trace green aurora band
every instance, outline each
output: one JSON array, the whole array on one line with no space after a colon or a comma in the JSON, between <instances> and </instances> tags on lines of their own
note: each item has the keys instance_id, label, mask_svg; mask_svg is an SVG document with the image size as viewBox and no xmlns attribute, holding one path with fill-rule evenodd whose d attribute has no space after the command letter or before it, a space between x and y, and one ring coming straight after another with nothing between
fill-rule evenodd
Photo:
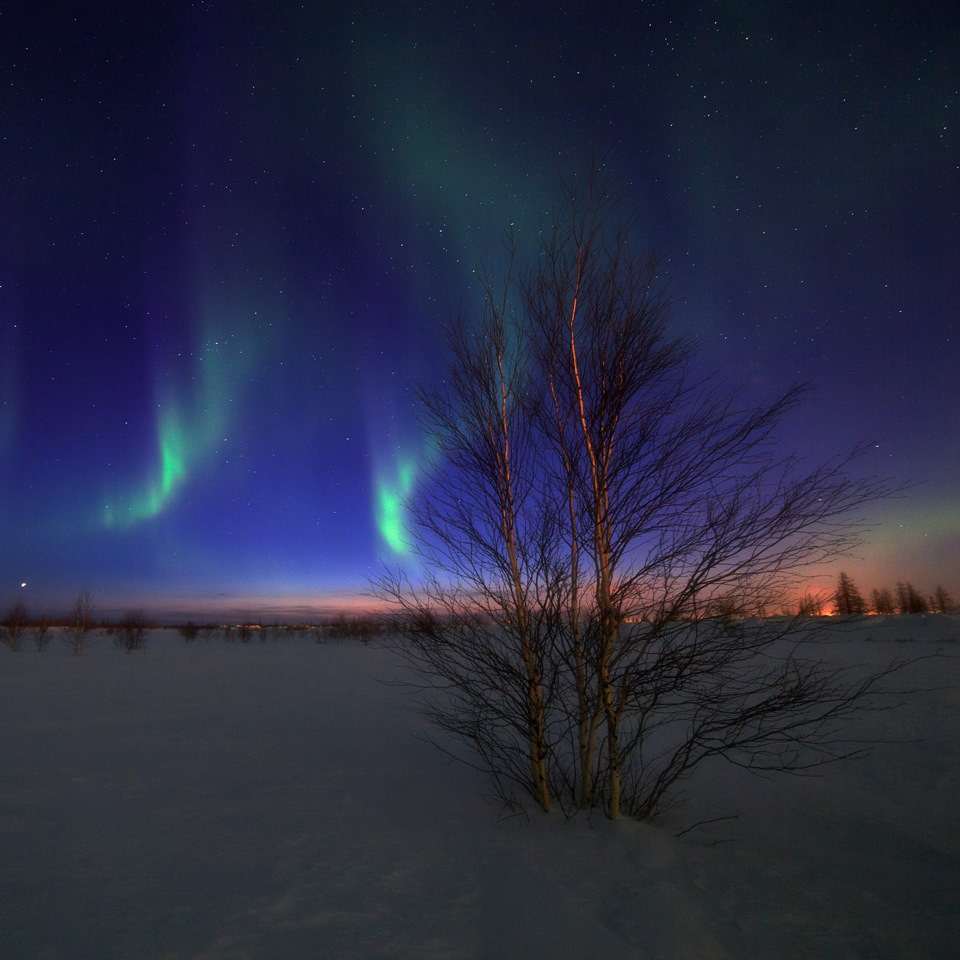
<instances>
[{"instance_id":1,"label":"green aurora band","mask_svg":"<svg viewBox=\"0 0 960 960\"><path fill-rule=\"evenodd\" d=\"M104 527L125 529L158 516L171 504L195 470L213 460L237 411L235 404L249 375L259 345L248 328L235 335L205 337L199 354L198 373L199 386L191 402L186 402L178 395L181 391L168 389L160 403L157 424L157 462L153 476L132 494L115 498L103 507L102 522Z\"/></svg>"},{"instance_id":2,"label":"green aurora band","mask_svg":"<svg viewBox=\"0 0 960 960\"><path fill-rule=\"evenodd\" d=\"M381 174L384 184L399 182L413 184L412 199L396 199L399 213L412 225L432 262L443 262L460 271L466 296L477 293L475 259L485 238L499 245L512 218L548 208L551 194L546 185L515 163L503 162L506 151L498 149L498 134L472 118L443 76L431 74L429 60L410 61L392 46L375 42L376 30L357 32L358 48L366 53L355 62L365 109L368 137L377 147L373 154L383 163ZM433 469L436 457L428 437L405 442L384 453L382 418L376 411L394 407L395 397L380 397L377 404L368 404L368 434L373 455L372 495L375 526L380 540L394 558L411 560L414 554L407 519L407 503L424 473ZM437 309L432 297L424 289L423 309ZM411 370L414 379L422 371Z\"/></svg>"},{"instance_id":3,"label":"green aurora band","mask_svg":"<svg viewBox=\"0 0 960 960\"><path fill-rule=\"evenodd\" d=\"M410 557L412 552L410 540L405 519L406 501L415 488L418 466L416 458L406 455L398 458L395 470L389 472L388 476L380 476L375 482L375 517L377 529L383 541L394 554L400 557Z\"/></svg>"}]
</instances>

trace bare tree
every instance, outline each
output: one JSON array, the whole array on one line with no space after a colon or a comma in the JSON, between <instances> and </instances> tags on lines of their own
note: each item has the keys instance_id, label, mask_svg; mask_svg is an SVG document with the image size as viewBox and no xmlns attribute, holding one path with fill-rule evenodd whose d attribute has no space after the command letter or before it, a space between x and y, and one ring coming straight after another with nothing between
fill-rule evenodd
<instances>
[{"instance_id":1,"label":"bare tree","mask_svg":"<svg viewBox=\"0 0 960 960\"><path fill-rule=\"evenodd\" d=\"M402 628L410 636L421 673L434 679L458 701L451 709L432 700L430 710L435 722L472 743L493 773L507 767L509 780L524 784L544 811L552 807L547 760L545 646L550 641L543 615L547 556L538 549L550 522L538 497L532 425L523 405L528 375L524 335L508 305L513 286L511 274L501 288L485 282L482 314L474 326L458 323L449 334L450 366L442 388L420 390L422 417L445 464L444 477L413 505L413 516L432 575L423 581L419 594L410 597L405 581L387 576L380 584L381 594L399 604ZM524 758L519 769L513 763L517 755Z\"/></svg>"},{"instance_id":2,"label":"bare tree","mask_svg":"<svg viewBox=\"0 0 960 960\"><path fill-rule=\"evenodd\" d=\"M141 610L135 610L125 613L119 625L119 631L118 644L128 652L143 648L146 632L151 627L151 621L145 612Z\"/></svg>"},{"instance_id":3,"label":"bare tree","mask_svg":"<svg viewBox=\"0 0 960 960\"><path fill-rule=\"evenodd\" d=\"M9 610L6 619L0 626L0 640L14 652L18 652L26 635L29 622L26 608L22 600L18 598Z\"/></svg>"},{"instance_id":4,"label":"bare tree","mask_svg":"<svg viewBox=\"0 0 960 960\"><path fill-rule=\"evenodd\" d=\"M955 605L953 600L942 585L938 585L935 590L930 602L930 608L933 612L940 613L946 613L950 612L954 609Z\"/></svg>"},{"instance_id":5,"label":"bare tree","mask_svg":"<svg viewBox=\"0 0 960 960\"><path fill-rule=\"evenodd\" d=\"M752 769L800 770L850 754L837 735L838 722L866 706L884 674L856 678L825 666L790 642L805 625L793 619L762 621L756 615L782 604L808 567L838 557L858 540L850 512L885 494L884 484L853 477L848 457L808 468L776 451L775 430L800 397L795 388L767 404L749 405L716 381L691 376L692 343L667 334L668 305L654 260L631 253L629 228L614 224L618 197L594 174L570 188L564 210L544 231L534 272L485 285L484 311L472 324L460 321L451 334L451 363L439 385L420 393L424 424L435 441L438 467L410 505L414 540L426 575L413 581L389 573L378 582L379 595L392 601L433 720L465 742L505 799L514 785L530 792L542 809L602 806L613 819L625 813L647 820L661 811L670 792L702 761L715 755Z\"/></svg>"},{"instance_id":6,"label":"bare tree","mask_svg":"<svg viewBox=\"0 0 960 960\"><path fill-rule=\"evenodd\" d=\"M874 612L879 615L893 615L895 612L895 608L892 595L888 588L884 588L878 589L874 588L871 593L871 605Z\"/></svg>"},{"instance_id":7,"label":"bare tree","mask_svg":"<svg viewBox=\"0 0 960 960\"><path fill-rule=\"evenodd\" d=\"M360 614L349 617L344 613L339 613L330 621L324 624L318 635L318 642L322 642L323 638L356 638L367 642L383 632L384 624L381 618L371 614Z\"/></svg>"},{"instance_id":8,"label":"bare tree","mask_svg":"<svg viewBox=\"0 0 960 960\"><path fill-rule=\"evenodd\" d=\"M866 613L867 607L866 603L852 579L845 572L841 572L839 576L836 590L834 596L835 613L840 616L861 615Z\"/></svg>"},{"instance_id":9,"label":"bare tree","mask_svg":"<svg viewBox=\"0 0 960 960\"><path fill-rule=\"evenodd\" d=\"M797 605L797 617L820 617L823 613L823 602L821 597L815 594L807 593L802 596Z\"/></svg>"},{"instance_id":10,"label":"bare tree","mask_svg":"<svg viewBox=\"0 0 960 960\"><path fill-rule=\"evenodd\" d=\"M68 623L63 630L61 638L73 651L75 656L79 656L94 637L94 623L92 617L92 597L89 591L84 591L79 594L74 603Z\"/></svg>"},{"instance_id":11,"label":"bare tree","mask_svg":"<svg viewBox=\"0 0 960 960\"><path fill-rule=\"evenodd\" d=\"M49 621L45 617L41 617L35 621L31 631L31 639L37 648L38 652L42 652L49 643L51 638L50 627Z\"/></svg>"}]
</instances>

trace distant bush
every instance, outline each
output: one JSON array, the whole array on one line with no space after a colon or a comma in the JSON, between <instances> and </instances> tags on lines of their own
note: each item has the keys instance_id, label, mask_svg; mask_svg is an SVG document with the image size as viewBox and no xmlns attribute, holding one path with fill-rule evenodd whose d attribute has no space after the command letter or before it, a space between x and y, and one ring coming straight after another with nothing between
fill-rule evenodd
<instances>
[{"instance_id":1,"label":"distant bush","mask_svg":"<svg viewBox=\"0 0 960 960\"><path fill-rule=\"evenodd\" d=\"M0 639L12 652L19 652L22 642L26 636L28 624L27 611L22 601L18 599L9 610L6 618L0 625Z\"/></svg>"},{"instance_id":2,"label":"distant bush","mask_svg":"<svg viewBox=\"0 0 960 960\"><path fill-rule=\"evenodd\" d=\"M122 646L128 652L139 649L143 647L146 632L152 625L143 611L132 611L125 614L123 619L117 626L117 636L115 642L118 646Z\"/></svg>"},{"instance_id":3,"label":"distant bush","mask_svg":"<svg viewBox=\"0 0 960 960\"><path fill-rule=\"evenodd\" d=\"M818 617L822 615L823 611L823 602L820 596L807 593L799 600L797 611L797 616L802 617Z\"/></svg>"},{"instance_id":4,"label":"distant bush","mask_svg":"<svg viewBox=\"0 0 960 960\"><path fill-rule=\"evenodd\" d=\"M61 639L78 657L94 637L94 623L91 615L92 609L92 600L89 592L84 591L80 594L75 602L69 619L61 634Z\"/></svg>"},{"instance_id":5,"label":"distant bush","mask_svg":"<svg viewBox=\"0 0 960 960\"><path fill-rule=\"evenodd\" d=\"M315 632L318 643L327 638L358 638L366 641L384 632L385 626L383 619L369 615L360 615L348 618L345 614L340 614Z\"/></svg>"},{"instance_id":6,"label":"distant bush","mask_svg":"<svg viewBox=\"0 0 960 960\"><path fill-rule=\"evenodd\" d=\"M37 648L38 652L42 652L49 643L53 636L50 631L50 625L46 618L41 617L33 625L30 631L30 638Z\"/></svg>"}]
</instances>

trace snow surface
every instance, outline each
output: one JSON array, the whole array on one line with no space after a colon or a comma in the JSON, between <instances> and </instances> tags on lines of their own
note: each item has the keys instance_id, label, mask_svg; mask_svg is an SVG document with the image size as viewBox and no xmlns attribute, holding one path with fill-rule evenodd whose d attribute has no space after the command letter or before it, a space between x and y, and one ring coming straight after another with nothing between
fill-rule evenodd
<instances>
[{"instance_id":1,"label":"snow surface","mask_svg":"<svg viewBox=\"0 0 960 960\"><path fill-rule=\"evenodd\" d=\"M896 711L868 715L863 729L883 741L866 760L830 767L822 777L762 781L722 763L689 782L685 804L652 825L593 816L572 822L540 814L500 821L480 773L450 761L416 736L425 729L403 689L380 682L396 675L396 654L388 647L289 639L265 644L186 643L170 630L151 633L145 649L127 654L102 637L79 658L57 643L44 651L0 652L0 957L54 960L282 958L516 958L650 960L837 958L954 958L960 955L960 619L933 616L869 619L853 632L824 634L823 655L879 665L895 655L941 654L908 668L903 683L930 688ZM738 817L675 835L695 821L737 813Z\"/></svg>"}]
</instances>

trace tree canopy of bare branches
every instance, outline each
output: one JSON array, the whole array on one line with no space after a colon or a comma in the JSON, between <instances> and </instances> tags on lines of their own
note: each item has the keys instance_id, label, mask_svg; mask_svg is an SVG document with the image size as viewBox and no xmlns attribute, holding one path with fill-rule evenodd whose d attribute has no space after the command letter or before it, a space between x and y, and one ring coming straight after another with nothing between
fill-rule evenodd
<instances>
[{"instance_id":1,"label":"tree canopy of bare branches","mask_svg":"<svg viewBox=\"0 0 960 960\"><path fill-rule=\"evenodd\" d=\"M82 591L77 597L73 605L68 622L61 634L62 640L73 652L78 657L94 638L93 604L92 597L89 591Z\"/></svg>"},{"instance_id":2,"label":"tree canopy of bare branches","mask_svg":"<svg viewBox=\"0 0 960 960\"><path fill-rule=\"evenodd\" d=\"M29 622L26 608L22 600L18 598L8 611L6 619L0 623L0 641L4 642L12 651L17 652L21 649L21 645L28 628Z\"/></svg>"},{"instance_id":3,"label":"tree canopy of bare branches","mask_svg":"<svg viewBox=\"0 0 960 960\"><path fill-rule=\"evenodd\" d=\"M510 263L501 278L485 278L480 316L462 317L449 331L449 367L419 395L423 424L435 444L436 467L409 504L412 536L423 574L385 573L375 588L392 603L431 718L468 747L465 757L490 772L501 800L515 802L517 788L545 810L602 807L610 817L653 818L699 762L716 755L750 769L801 770L847 755L838 724L866 704L882 677L854 677L829 669L792 641L804 625L796 619L763 619L762 613L780 608L807 568L842 555L858 540L855 513L886 492L884 484L852 475L852 456L809 466L778 452L776 432L802 392L792 387L768 403L750 404L717 380L693 375L694 343L668 332L670 307L656 259L634 253L629 225L617 224L621 200L597 170L570 186L558 217L540 231L539 257L527 273Z\"/></svg>"}]
</instances>

